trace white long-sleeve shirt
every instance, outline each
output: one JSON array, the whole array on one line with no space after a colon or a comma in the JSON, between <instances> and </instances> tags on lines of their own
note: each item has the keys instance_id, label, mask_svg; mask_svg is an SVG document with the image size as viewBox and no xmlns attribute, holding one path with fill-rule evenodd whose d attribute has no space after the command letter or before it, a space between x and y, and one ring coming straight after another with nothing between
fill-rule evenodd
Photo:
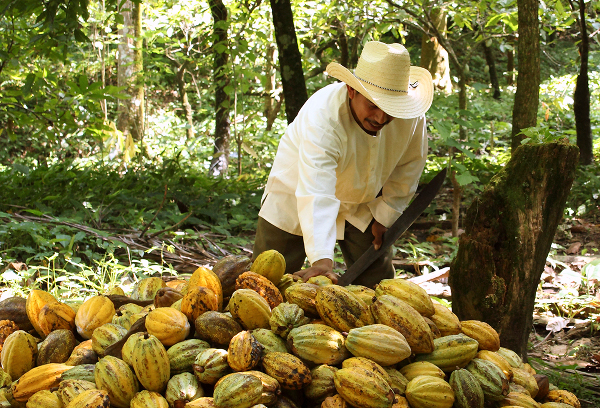
<instances>
[{"instance_id":1,"label":"white long-sleeve shirt","mask_svg":"<svg viewBox=\"0 0 600 408\"><path fill-rule=\"evenodd\" d=\"M317 91L304 105L281 139L263 197L259 216L288 233L303 236L307 257L311 264L321 259L333 259L336 239L343 239L345 220L364 232L373 218L386 227L390 227L408 205L415 192L425 164L428 150L425 117L410 119L394 119L374 136L368 134L356 122L351 112L346 84L336 83ZM382 196L376 196L382 190Z\"/></svg>"}]
</instances>

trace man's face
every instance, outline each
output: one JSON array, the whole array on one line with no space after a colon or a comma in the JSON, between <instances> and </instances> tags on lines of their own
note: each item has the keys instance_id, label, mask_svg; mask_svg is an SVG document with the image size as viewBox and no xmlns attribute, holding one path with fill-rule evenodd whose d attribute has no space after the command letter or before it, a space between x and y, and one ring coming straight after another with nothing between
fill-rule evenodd
<instances>
[{"instance_id":1,"label":"man's face","mask_svg":"<svg viewBox=\"0 0 600 408\"><path fill-rule=\"evenodd\" d=\"M347 85L351 110L355 120L367 133L374 135L393 119L393 117L387 114L361 94L351 87Z\"/></svg>"}]
</instances>

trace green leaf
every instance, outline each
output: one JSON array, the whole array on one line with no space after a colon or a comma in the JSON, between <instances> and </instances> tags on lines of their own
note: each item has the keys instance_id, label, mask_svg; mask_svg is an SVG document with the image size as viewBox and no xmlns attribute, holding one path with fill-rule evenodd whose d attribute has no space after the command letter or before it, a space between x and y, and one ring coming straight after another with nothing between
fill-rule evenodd
<instances>
[{"instance_id":1,"label":"green leaf","mask_svg":"<svg viewBox=\"0 0 600 408\"><path fill-rule=\"evenodd\" d=\"M27 75L25 82L22 88L22 91L24 95L30 95L31 93L31 88L36 78L35 74L31 73Z\"/></svg>"},{"instance_id":2,"label":"green leaf","mask_svg":"<svg viewBox=\"0 0 600 408\"><path fill-rule=\"evenodd\" d=\"M500 20L502 20L505 15L503 14L497 14L490 18L490 19L485 26L486 28L492 26L496 25Z\"/></svg>"},{"instance_id":3,"label":"green leaf","mask_svg":"<svg viewBox=\"0 0 600 408\"><path fill-rule=\"evenodd\" d=\"M456 179L462 187L463 186L473 183L471 182L479 181L479 179L475 176L473 176L470 172L466 171L466 172L458 174L456 177Z\"/></svg>"},{"instance_id":4,"label":"green leaf","mask_svg":"<svg viewBox=\"0 0 600 408\"><path fill-rule=\"evenodd\" d=\"M75 29L74 32L74 37L77 42L84 43L89 43L90 41L90 39L79 29Z\"/></svg>"},{"instance_id":5,"label":"green leaf","mask_svg":"<svg viewBox=\"0 0 600 408\"><path fill-rule=\"evenodd\" d=\"M88 85L88 80L87 76L82 74L82 75L79 76L79 84L80 92L82 92L87 89Z\"/></svg>"}]
</instances>

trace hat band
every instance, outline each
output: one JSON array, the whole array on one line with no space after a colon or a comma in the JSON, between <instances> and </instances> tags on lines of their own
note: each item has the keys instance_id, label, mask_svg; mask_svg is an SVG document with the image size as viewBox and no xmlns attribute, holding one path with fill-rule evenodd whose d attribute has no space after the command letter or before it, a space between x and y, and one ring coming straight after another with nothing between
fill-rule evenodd
<instances>
[{"instance_id":1,"label":"hat band","mask_svg":"<svg viewBox=\"0 0 600 408\"><path fill-rule=\"evenodd\" d=\"M402 90L393 89L380 86L371 82L361 78L357 76L353 73L354 76L361 81L366 83L372 86L388 91L396 92L400 92L408 94L408 91Z\"/></svg>"}]
</instances>

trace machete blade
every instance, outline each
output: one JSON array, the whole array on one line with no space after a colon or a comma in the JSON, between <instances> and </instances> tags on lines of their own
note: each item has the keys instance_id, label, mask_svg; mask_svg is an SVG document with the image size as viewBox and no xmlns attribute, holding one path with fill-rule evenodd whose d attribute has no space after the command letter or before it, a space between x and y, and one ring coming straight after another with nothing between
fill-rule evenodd
<instances>
[{"instance_id":1,"label":"machete blade","mask_svg":"<svg viewBox=\"0 0 600 408\"><path fill-rule=\"evenodd\" d=\"M374 250L373 244L338 280L338 285L345 286L349 285L359 276L393 244L412 224L429 205L434 199L442 185L448 169L444 168L428 183L389 229L385 233L383 237L382 244L379 250Z\"/></svg>"}]
</instances>

